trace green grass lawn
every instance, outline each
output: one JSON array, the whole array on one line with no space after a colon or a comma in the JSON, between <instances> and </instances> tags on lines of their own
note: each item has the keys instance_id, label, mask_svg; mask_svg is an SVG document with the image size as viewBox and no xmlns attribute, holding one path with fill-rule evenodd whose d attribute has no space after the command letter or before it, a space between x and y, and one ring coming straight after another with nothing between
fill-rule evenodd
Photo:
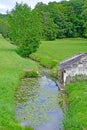
<instances>
[{"instance_id":1,"label":"green grass lawn","mask_svg":"<svg viewBox=\"0 0 87 130\"><path fill-rule=\"evenodd\" d=\"M68 109L65 114L64 125L65 130L87 130L87 81L81 81L83 82L79 81L81 82L73 83L69 84L66 88L66 90L69 94L68 99Z\"/></svg>"},{"instance_id":2,"label":"green grass lawn","mask_svg":"<svg viewBox=\"0 0 87 130\"><path fill-rule=\"evenodd\" d=\"M41 65L45 66L49 68L52 68L59 64L60 62L61 61L68 58L69 57L81 52L87 52L87 40L83 39L59 39L61 40L49 41L42 41L42 42L39 48L36 53L33 53L30 57L35 60L39 61Z\"/></svg>"},{"instance_id":3,"label":"green grass lawn","mask_svg":"<svg viewBox=\"0 0 87 130\"><path fill-rule=\"evenodd\" d=\"M0 36L0 130L20 130L22 129L18 123L17 122L15 118L15 105L14 101L15 101L14 97L15 93L15 90L18 86L20 82L20 80L21 74L23 69L27 67L28 68L36 68L37 70L37 65L31 60L22 58L18 55L17 54L15 51L16 47L10 44L5 40L4 40L2 36Z\"/></svg>"}]
</instances>

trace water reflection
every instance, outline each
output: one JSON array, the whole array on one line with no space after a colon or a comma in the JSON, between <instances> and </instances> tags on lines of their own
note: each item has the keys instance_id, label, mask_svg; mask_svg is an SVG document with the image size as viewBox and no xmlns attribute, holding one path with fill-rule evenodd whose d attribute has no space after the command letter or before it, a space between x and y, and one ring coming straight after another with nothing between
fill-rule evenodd
<instances>
[{"instance_id":1,"label":"water reflection","mask_svg":"<svg viewBox=\"0 0 87 130\"><path fill-rule=\"evenodd\" d=\"M62 130L62 121L63 115L62 111L58 105L58 88L55 83L50 79L45 76L42 77L38 79L27 79L22 81L21 87L16 93L16 116L19 122L23 126L29 126L29 125L34 127L35 129L36 130Z\"/></svg>"}]
</instances>

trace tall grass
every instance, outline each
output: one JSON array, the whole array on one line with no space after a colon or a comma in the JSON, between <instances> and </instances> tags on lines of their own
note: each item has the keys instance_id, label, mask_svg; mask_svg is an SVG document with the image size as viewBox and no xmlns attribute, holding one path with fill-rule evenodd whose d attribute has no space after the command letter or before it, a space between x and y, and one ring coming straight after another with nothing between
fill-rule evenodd
<instances>
[{"instance_id":1,"label":"tall grass","mask_svg":"<svg viewBox=\"0 0 87 130\"><path fill-rule=\"evenodd\" d=\"M22 129L20 125L17 122L15 118L15 97L14 99L15 90L19 84L20 83L20 79L23 68L37 68L37 65L32 61L28 59L24 59L22 58L18 55L17 55L15 51L16 47L10 44L0 36L0 129L3 130L20 130Z\"/></svg>"},{"instance_id":2,"label":"tall grass","mask_svg":"<svg viewBox=\"0 0 87 130\"><path fill-rule=\"evenodd\" d=\"M87 130L87 82L85 81L80 81L80 82L69 84L70 85L66 86L66 90L69 94L68 99L68 109L65 113L64 126L65 130Z\"/></svg>"}]
</instances>

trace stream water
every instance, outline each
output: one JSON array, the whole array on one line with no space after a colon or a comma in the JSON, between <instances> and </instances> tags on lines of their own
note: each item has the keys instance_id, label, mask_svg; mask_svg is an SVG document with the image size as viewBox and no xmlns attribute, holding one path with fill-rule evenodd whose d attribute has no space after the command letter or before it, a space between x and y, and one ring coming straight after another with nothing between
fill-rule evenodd
<instances>
[{"instance_id":1,"label":"stream water","mask_svg":"<svg viewBox=\"0 0 87 130\"><path fill-rule=\"evenodd\" d=\"M17 90L16 94L16 98L15 102L16 106L16 115L17 119L22 126L25 127L31 126L35 129L33 130L61 130L63 129L62 126L63 113L61 108L59 107L58 102L58 88L53 80L49 78L45 75L43 75L43 76L37 79L23 79L21 83L21 87Z\"/></svg>"}]
</instances>

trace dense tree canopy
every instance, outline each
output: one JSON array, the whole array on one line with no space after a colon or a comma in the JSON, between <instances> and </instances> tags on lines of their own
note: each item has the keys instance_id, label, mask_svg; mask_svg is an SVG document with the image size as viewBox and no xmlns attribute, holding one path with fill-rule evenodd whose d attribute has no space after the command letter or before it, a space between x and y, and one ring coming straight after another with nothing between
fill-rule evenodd
<instances>
[{"instance_id":1,"label":"dense tree canopy","mask_svg":"<svg viewBox=\"0 0 87 130\"><path fill-rule=\"evenodd\" d=\"M16 3L16 5L14 9L9 13L9 17L7 21L7 15L0 15L0 33L2 33L6 38L9 34L10 39L19 47L20 53L21 53L26 56L35 51L39 45L39 43L40 39L49 40L53 40L57 38L66 38L83 37L87 38L87 0L72 0L66 1L67 0L62 0L59 2L50 2L47 4L45 4L41 2L37 3L37 4L33 10L30 9L27 4L20 4Z\"/></svg>"},{"instance_id":2,"label":"dense tree canopy","mask_svg":"<svg viewBox=\"0 0 87 130\"><path fill-rule=\"evenodd\" d=\"M0 32L4 37L8 37L8 29L9 23L8 25L7 16L6 15L0 14Z\"/></svg>"},{"instance_id":3,"label":"dense tree canopy","mask_svg":"<svg viewBox=\"0 0 87 130\"><path fill-rule=\"evenodd\" d=\"M61 38L68 37L66 38L73 37L86 37L86 29L87 31L86 27L87 23L85 19L86 19L86 14L87 8L86 3L87 5L87 0L71 0L67 1L65 0L61 0L61 2L49 2L48 5L45 4L41 2L37 4L34 10L38 10L37 11L42 18L43 20L44 15L42 14L49 14L49 19L48 17L47 22L48 22L50 18L54 23L56 25L54 28L54 29L50 27L51 31L52 34L52 32L55 33L51 30L53 29L54 30L56 26L56 30L56 32L55 30L56 36L55 34L56 38ZM48 25L46 25L45 35L46 33L48 34L49 32L49 28L50 24ZM42 22L43 28L45 28L45 26L44 22ZM50 38L49 39L49 34L48 36L47 34L49 40L53 40Z\"/></svg>"}]
</instances>

